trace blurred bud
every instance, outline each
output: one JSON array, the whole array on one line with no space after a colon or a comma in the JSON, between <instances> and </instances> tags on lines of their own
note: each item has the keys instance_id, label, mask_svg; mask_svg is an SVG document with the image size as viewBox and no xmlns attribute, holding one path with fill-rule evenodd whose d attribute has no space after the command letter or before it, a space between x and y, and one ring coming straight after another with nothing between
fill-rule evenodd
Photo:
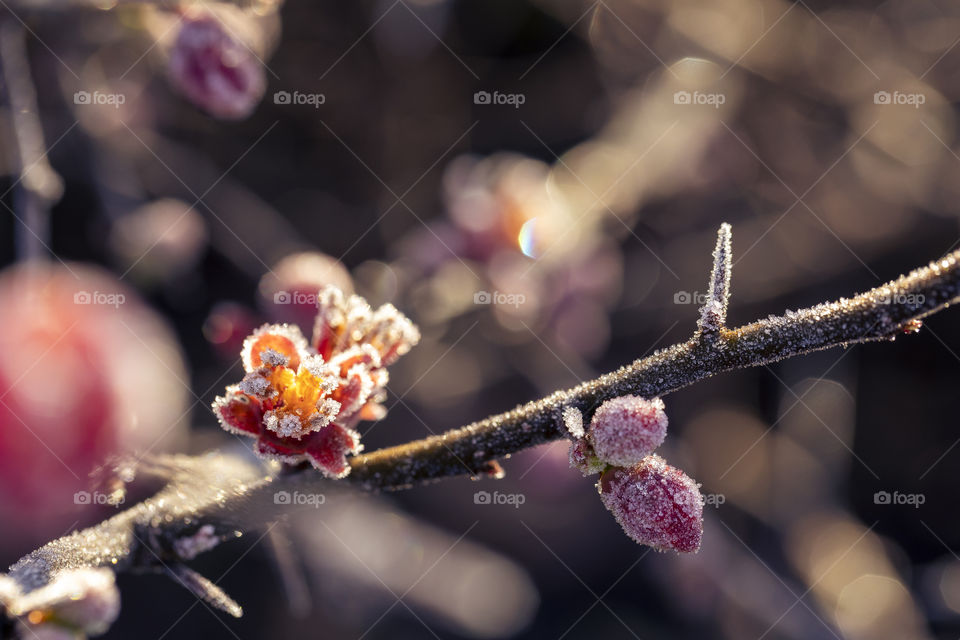
<instances>
[{"instance_id":1,"label":"blurred bud","mask_svg":"<svg viewBox=\"0 0 960 640\"><path fill-rule=\"evenodd\" d=\"M16 598L9 609L12 614L19 617L25 630L24 637L33 637L39 633L47 634L36 637L56 638L59 629L86 634L103 634L117 617L120 609L120 598L113 573L107 569L100 568L96 569L84 568L59 573L49 584Z\"/></svg>"},{"instance_id":2,"label":"blurred bud","mask_svg":"<svg viewBox=\"0 0 960 640\"><path fill-rule=\"evenodd\" d=\"M168 73L172 84L189 100L215 117L232 120L245 118L255 109L265 90L264 66L253 48L256 40L250 33L256 29L256 23L237 12L218 11L216 14L202 10L192 10L183 16L179 32L169 54Z\"/></svg>"},{"instance_id":3,"label":"blurred bud","mask_svg":"<svg viewBox=\"0 0 960 640\"><path fill-rule=\"evenodd\" d=\"M595 412L590 425L590 439L597 456L604 461L614 466L632 466L638 463L661 445L666 437L667 425L667 418L662 400L658 398L650 400L635 396L622 396L604 402Z\"/></svg>"},{"instance_id":4,"label":"blurred bud","mask_svg":"<svg viewBox=\"0 0 960 640\"><path fill-rule=\"evenodd\" d=\"M659 456L650 455L633 468L613 468L603 474L599 482L601 499L631 539L660 551L671 549L681 552L695 552L699 550L703 531L702 514L703 506L698 484L681 471L668 465Z\"/></svg>"},{"instance_id":5,"label":"blurred bud","mask_svg":"<svg viewBox=\"0 0 960 640\"><path fill-rule=\"evenodd\" d=\"M89 472L111 455L151 449L156 452L176 446L173 440L185 432L186 393L184 363L172 334L157 316L141 302L136 293L105 272L75 264L60 266L34 264L12 267L0 273L0 389L0 520L5 522L3 544L20 544L60 534L77 520L77 514L103 502L87 492Z\"/></svg>"},{"instance_id":6,"label":"blurred bud","mask_svg":"<svg viewBox=\"0 0 960 640\"><path fill-rule=\"evenodd\" d=\"M222 357L233 360L242 347L245 339L260 323L253 312L245 306L231 302L222 302L216 304L212 309L203 326L204 335Z\"/></svg>"},{"instance_id":7,"label":"blurred bud","mask_svg":"<svg viewBox=\"0 0 960 640\"><path fill-rule=\"evenodd\" d=\"M188 271L195 265L207 243L208 235L204 220L193 207L180 200L164 198L146 204L117 220L110 232L110 247L123 266L141 278L149 280L171 280Z\"/></svg>"},{"instance_id":8,"label":"blurred bud","mask_svg":"<svg viewBox=\"0 0 960 640\"><path fill-rule=\"evenodd\" d=\"M259 298L260 306L269 317L276 322L286 322L305 327L311 327L318 310L318 291L328 285L332 285L347 294L353 293L353 284L350 274L338 260L320 252L304 252L287 256L273 265L270 271L261 278L259 285Z\"/></svg>"}]
</instances>

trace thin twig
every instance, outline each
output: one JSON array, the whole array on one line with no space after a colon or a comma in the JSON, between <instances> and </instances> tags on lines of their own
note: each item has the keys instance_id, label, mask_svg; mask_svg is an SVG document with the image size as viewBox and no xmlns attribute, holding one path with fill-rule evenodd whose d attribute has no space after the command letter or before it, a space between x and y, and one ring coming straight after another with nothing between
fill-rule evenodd
<instances>
[{"instance_id":1,"label":"thin twig","mask_svg":"<svg viewBox=\"0 0 960 640\"><path fill-rule=\"evenodd\" d=\"M61 198L63 189L62 180L47 161L44 137L38 114L36 94L27 58L25 32L21 24L5 16L0 22L0 58L6 98L9 105L15 144L10 146L14 156L11 160L18 175L15 185L14 208L19 220L17 227L16 244L20 259L37 258L46 254L46 240L49 236L49 208Z\"/></svg>"}]
</instances>

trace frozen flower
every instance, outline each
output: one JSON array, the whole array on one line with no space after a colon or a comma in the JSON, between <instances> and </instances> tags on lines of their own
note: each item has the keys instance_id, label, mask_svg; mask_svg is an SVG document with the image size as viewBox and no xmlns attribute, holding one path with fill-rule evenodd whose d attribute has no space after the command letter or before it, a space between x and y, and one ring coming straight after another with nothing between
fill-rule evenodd
<instances>
[{"instance_id":1,"label":"frozen flower","mask_svg":"<svg viewBox=\"0 0 960 640\"><path fill-rule=\"evenodd\" d=\"M242 359L247 374L241 382L227 388L227 394L216 399L212 408L227 431L256 437L255 451L262 456L292 463L306 460L328 477L343 477L350 471L345 457L361 450L359 434L352 429L359 421L381 419L386 412L382 406L388 375L385 367L411 348L419 339L419 332L409 320L389 304L373 311L363 299L356 296L345 297L339 289L328 285L317 294L318 309L313 340L309 344L298 328L292 325L264 325L252 333L243 344Z\"/></svg>"},{"instance_id":2,"label":"frozen flower","mask_svg":"<svg viewBox=\"0 0 960 640\"><path fill-rule=\"evenodd\" d=\"M658 455L650 455L633 468L612 468L602 475L599 484L601 500L628 535L637 542L661 551L671 549L681 552L695 552L699 550L703 531L702 513L703 505L698 484L681 471L668 465Z\"/></svg>"},{"instance_id":3,"label":"frozen flower","mask_svg":"<svg viewBox=\"0 0 960 640\"><path fill-rule=\"evenodd\" d=\"M120 607L120 598L113 574L110 570L85 568L63 572L57 575L51 583L16 598L9 608L9 612L18 619L26 637L55 638L74 638L90 634L95 635L104 633L117 617Z\"/></svg>"},{"instance_id":4,"label":"frozen flower","mask_svg":"<svg viewBox=\"0 0 960 640\"><path fill-rule=\"evenodd\" d=\"M617 466L631 466L638 463L662 444L666 436L667 426L667 418L662 400L655 398L650 400L635 396L622 396L606 401L596 410L591 421L589 438L597 456L609 464Z\"/></svg>"},{"instance_id":5,"label":"frozen flower","mask_svg":"<svg viewBox=\"0 0 960 640\"><path fill-rule=\"evenodd\" d=\"M168 64L168 74L173 85L189 100L215 117L234 120L248 116L260 101L265 89L265 77L263 65L251 49L237 34L244 30L238 26L229 26L226 17L202 11L192 11L183 16L179 32L170 52Z\"/></svg>"}]
</instances>

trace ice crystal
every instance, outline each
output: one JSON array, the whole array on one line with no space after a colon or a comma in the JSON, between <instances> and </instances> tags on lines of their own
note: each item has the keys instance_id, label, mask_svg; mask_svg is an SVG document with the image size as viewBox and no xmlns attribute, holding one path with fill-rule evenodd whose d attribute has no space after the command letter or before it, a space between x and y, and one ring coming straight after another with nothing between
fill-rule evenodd
<instances>
[{"instance_id":1,"label":"ice crystal","mask_svg":"<svg viewBox=\"0 0 960 640\"><path fill-rule=\"evenodd\" d=\"M565 407L563 413L563 417L564 423L568 431L576 438L583 438L585 433L582 414L579 409L572 407Z\"/></svg>"},{"instance_id":2,"label":"ice crystal","mask_svg":"<svg viewBox=\"0 0 960 640\"><path fill-rule=\"evenodd\" d=\"M617 466L630 466L635 465L661 445L666 436L668 422L662 400L658 398L650 400L635 396L629 395L607 400L597 409L591 421L589 436L594 452L604 462Z\"/></svg>"},{"instance_id":3,"label":"ice crystal","mask_svg":"<svg viewBox=\"0 0 960 640\"><path fill-rule=\"evenodd\" d=\"M259 455L293 464L305 460L329 477L342 477L350 471L345 458L362 450L359 435L353 428L359 421L383 418L385 411L382 406L388 377L386 366L408 351L420 338L415 325L389 304L374 310L359 296L345 297L339 289L328 285L317 294L318 309L313 340L308 343L298 327L287 324L265 324L245 340L241 354L246 374L239 384L228 386L226 396L216 398L213 406L223 428L235 433L257 437L255 452Z\"/></svg>"},{"instance_id":4,"label":"ice crystal","mask_svg":"<svg viewBox=\"0 0 960 640\"><path fill-rule=\"evenodd\" d=\"M633 468L614 468L604 473L598 484L602 501L628 535L637 542L661 551L672 549L681 552L695 552L699 550L703 531L702 513L703 503L698 484L681 471L668 465L658 455L650 455Z\"/></svg>"}]
</instances>

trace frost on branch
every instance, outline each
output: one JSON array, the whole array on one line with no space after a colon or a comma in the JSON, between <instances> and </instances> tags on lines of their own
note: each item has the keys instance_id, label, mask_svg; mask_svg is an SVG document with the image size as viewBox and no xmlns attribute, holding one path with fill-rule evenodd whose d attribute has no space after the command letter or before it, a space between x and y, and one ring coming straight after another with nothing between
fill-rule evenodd
<instances>
[{"instance_id":1,"label":"frost on branch","mask_svg":"<svg viewBox=\"0 0 960 640\"><path fill-rule=\"evenodd\" d=\"M330 478L342 478L350 472L346 457L361 452L360 436L353 428L359 421L381 419L385 413L382 403L388 378L386 366L408 351L419 339L419 332L411 322L390 304L374 310L359 296L345 297L337 287L327 286L317 294L318 311L312 340L309 344L298 327L286 324L263 325L247 338L241 355L246 375L240 383L228 387L226 395L215 400L213 408L225 430L257 438L254 451L260 456L292 464L307 461Z\"/></svg>"},{"instance_id":2,"label":"frost on branch","mask_svg":"<svg viewBox=\"0 0 960 640\"><path fill-rule=\"evenodd\" d=\"M714 261L708 285L708 293L705 303L700 309L700 316L698 320L698 327L702 334L715 333L725 327L727 310L729 299L732 268L731 226L727 223L723 223L718 230L717 244L713 254Z\"/></svg>"}]
</instances>

